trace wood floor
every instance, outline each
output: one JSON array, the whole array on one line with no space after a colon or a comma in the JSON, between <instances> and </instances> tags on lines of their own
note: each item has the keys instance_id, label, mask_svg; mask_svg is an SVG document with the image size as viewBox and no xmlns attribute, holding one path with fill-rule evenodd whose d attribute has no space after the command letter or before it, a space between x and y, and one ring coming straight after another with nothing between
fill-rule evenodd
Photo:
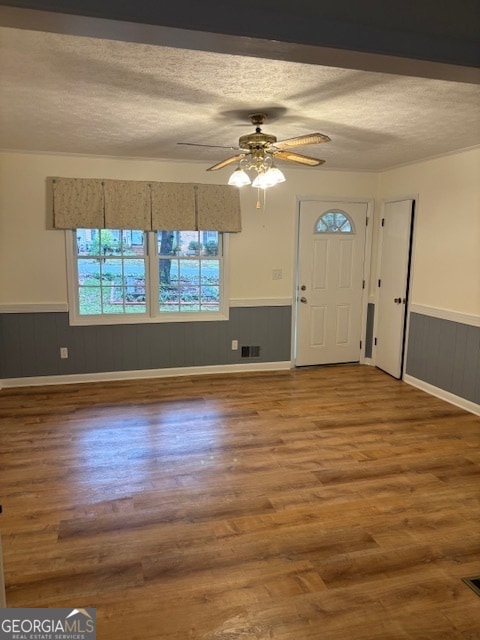
<instances>
[{"instance_id":1,"label":"wood floor","mask_svg":"<svg viewBox=\"0 0 480 640\"><path fill-rule=\"evenodd\" d=\"M96 607L99 640L429 640L480 639L480 597L460 579L480 575L480 418L395 380L371 367L355 365L263 373L191 377L7 390L0 392L0 482L3 510L0 520L4 553L7 604L12 607Z\"/></svg>"}]
</instances>

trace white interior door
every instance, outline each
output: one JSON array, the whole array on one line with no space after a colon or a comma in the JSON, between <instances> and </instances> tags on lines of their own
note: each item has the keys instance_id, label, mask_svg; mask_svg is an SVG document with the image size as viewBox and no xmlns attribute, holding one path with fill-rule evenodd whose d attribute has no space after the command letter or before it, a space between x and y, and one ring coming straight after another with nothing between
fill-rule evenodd
<instances>
[{"instance_id":1,"label":"white interior door","mask_svg":"<svg viewBox=\"0 0 480 640\"><path fill-rule=\"evenodd\" d=\"M304 201L300 204L297 283L295 362L297 366L351 362L359 361L362 318L363 269L366 231L367 203Z\"/></svg>"},{"instance_id":2,"label":"white interior door","mask_svg":"<svg viewBox=\"0 0 480 640\"><path fill-rule=\"evenodd\" d=\"M378 285L375 361L376 366L397 378L401 377L402 369L408 284L413 206L413 199L386 203L382 223L381 254L380 270Z\"/></svg>"}]
</instances>

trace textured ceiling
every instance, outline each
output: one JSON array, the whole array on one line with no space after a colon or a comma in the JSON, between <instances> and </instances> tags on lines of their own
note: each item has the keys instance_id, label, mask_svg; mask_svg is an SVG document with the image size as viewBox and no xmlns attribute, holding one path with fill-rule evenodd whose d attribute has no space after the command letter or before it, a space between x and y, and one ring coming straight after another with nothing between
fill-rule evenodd
<instances>
[{"instance_id":1,"label":"textured ceiling","mask_svg":"<svg viewBox=\"0 0 480 640\"><path fill-rule=\"evenodd\" d=\"M181 146L177 142L236 146L240 135L254 131L247 117L250 112L265 111L270 116L263 128L281 139L318 131L331 137L330 143L299 148L298 152L326 159L325 168L364 170L379 170L480 144L480 85L467 84L231 55L0 27L0 147L7 149L113 156L156 158L215 163L232 154L228 149Z\"/></svg>"}]
</instances>

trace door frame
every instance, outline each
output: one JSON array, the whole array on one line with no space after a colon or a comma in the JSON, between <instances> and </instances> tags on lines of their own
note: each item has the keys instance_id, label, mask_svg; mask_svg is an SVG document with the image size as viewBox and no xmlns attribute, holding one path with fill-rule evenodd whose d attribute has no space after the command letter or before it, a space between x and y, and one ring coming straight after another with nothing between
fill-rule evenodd
<instances>
[{"instance_id":1,"label":"door frame","mask_svg":"<svg viewBox=\"0 0 480 640\"><path fill-rule=\"evenodd\" d=\"M296 368L297 313L299 298L298 292L299 282L299 237L301 217L301 202L331 202L358 203L367 205L367 224L365 236L363 271L363 279L365 283L362 293L361 334L360 363L365 364L365 340L371 276L371 265L374 222L374 198L362 197L323 196L317 195L313 196L296 196L296 206L294 242L294 273L292 297L291 367Z\"/></svg>"},{"instance_id":2,"label":"door frame","mask_svg":"<svg viewBox=\"0 0 480 640\"><path fill-rule=\"evenodd\" d=\"M379 292L376 284L380 278L383 243L383 239L381 229L381 222L384 217L386 205L390 203L411 200L413 201L413 207L410 237L410 254L407 287L407 299L405 313L405 323L402 350L403 352L401 374L400 380L403 380L406 371L408 339L409 335L410 315L412 287L414 279L415 248L417 223L419 204L419 193L381 199L380 214L376 223L378 251L377 251L374 284L374 292L372 300L374 307L373 339L371 364L376 367L376 352L375 337L377 332L378 320L378 308Z\"/></svg>"}]
</instances>

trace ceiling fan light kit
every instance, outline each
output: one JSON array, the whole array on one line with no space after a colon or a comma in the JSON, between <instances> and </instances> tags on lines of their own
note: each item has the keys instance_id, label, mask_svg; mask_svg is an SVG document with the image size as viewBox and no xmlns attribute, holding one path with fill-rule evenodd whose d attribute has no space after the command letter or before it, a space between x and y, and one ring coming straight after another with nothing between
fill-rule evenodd
<instances>
[{"instance_id":1,"label":"ceiling fan light kit","mask_svg":"<svg viewBox=\"0 0 480 640\"><path fill-rule=\"evenodd\" d=\"M290 150L295 147L331 141L329 137L320 133L312 133L280 141L273 135L262 132L261 126L268 115L263 113L255 113L250 115L250 120L256 128L254 133L244 135L239 138L239 146L231 148L239 153L219 162L207 169L207 171L217 170L234 163L239 164L228 180L229 185L240 187L250 184L255 188L266 189L285 181L285 176L274 164L274 159L298 163L308 166L317 166L323 164L324 160L296 153ZM247 171L256 171L257 175L252 181ZM216 145L199 145L203 146L218 146Z\"/></svg>"},{"instance_id":2,"label":"ceiling fan light kit","mask_svg":"<svg viewBox=\"0 0 480 640\"><path fill-rule=\"evenodd\" d=\"M251 180L245 170L238 166L235 170L231 175L227 183L232 186L241 187L246 185L251 184Z\"/></svg>"},{"instance_id":3,"label":"ceiling fan light kit","mask_svg":"<svg viewBox=\"0 0 480 640\"><path fill-rule=\"evenodd\" d=\"M285 181L285 177L283 173L276 167L273 166L264 171L259 172L252 184L253 187L264 189L268 188Z\"/></svg>"},{"instance_id":4,"label":"ceiling fan light kit","mask_svg":"<svg viewBox=\"0 0 480 640\"><path fill-rule=\"evenodd\" d=\"M240 161L238 166L231 175L227 184L240 187L250 184L255 188L265 189L285 181L285 177L282 171L274 165L271 156L268 156L248 159L244 158ZM247 172L249 170L256 170L257 174L253 182Z\"/></svg>"}]
</instances>

